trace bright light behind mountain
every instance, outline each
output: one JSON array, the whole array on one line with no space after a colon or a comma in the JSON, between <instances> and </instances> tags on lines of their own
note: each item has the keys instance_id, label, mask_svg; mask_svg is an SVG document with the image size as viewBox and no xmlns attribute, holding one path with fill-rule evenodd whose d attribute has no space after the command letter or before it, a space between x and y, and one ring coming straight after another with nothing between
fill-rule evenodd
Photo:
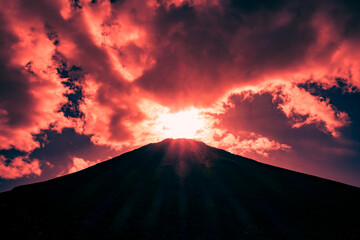
<instances>
[{"instance_id":1,"label":"bright light behind mountain","mask_svg":"<svg viewBox=\"0 0 360 240\"><path fill-rule=\"evenodd\" d=\"M175 113L164 113L158 117L159 122L160 130L163 136L167 138L194 138L199 131L204 127L205 121L199 113L201 113L195 109L190 110L182 111Z\"/></svg>"}]
</instances>

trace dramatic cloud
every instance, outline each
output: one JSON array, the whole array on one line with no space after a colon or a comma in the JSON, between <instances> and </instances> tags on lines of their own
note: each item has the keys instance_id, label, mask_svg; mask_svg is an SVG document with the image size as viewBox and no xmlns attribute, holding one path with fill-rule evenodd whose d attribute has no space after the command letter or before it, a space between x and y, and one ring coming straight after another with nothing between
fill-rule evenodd
<instances>
[{"instance_id":1,"label":"dramatic cloud","mask_svg":"<svg viewBox=\"0 0 360 240\"><path fill-rule=\"evenodd\" d=\"M30 151L39 146L33 139L32 134L40 133L40 130L48 128L50 123L55 123L62 120L62 114L56 111L61 102L65 101L63 94L64 90L57 78L56 73L56 69L52 67L52 54L54 47L45 33L44 24L39 18L35 17L31 19L23 19L21 13L10 7L0 19L0 26L2 33L2 45L0 53L1 70L0 91L0 148L9 148L14 147L21 150ZM15 1L10 6L15 7Z\"/></svg>"},{"instance_id":2,"label":"dramatic cloud","mask_svg":"<svg viewBox=\"0 0 360 240\"><path fill-rule=\"evenodd\" d=\"M196 138L214 146L263 161L303 171L321 168L321 164L304 152L309 151L320 159L328 159L329 171L315 174L341 179L341 174L336 175L331 169L339 169L338 159L347 158L350 163L342 163L344 173L353 167L360 170L360 164L353 159L360 155L358 148L360 141L358 124L360 113L353 104L360 99L360 52L359 41L360 5L351 1L287 1L177 0L72 1L68 0L38 1L14 0L0 10L0 127L0 150L14 152L14 156L7 158L3 166L12 166L20 153L30 157L24 168L35 169L31 164L39 160L45 178L69 171L69 166L75 170L80 166L90 166L110 152L112 156L148 143L183 134ZM99 151L96 158L86 154L86 149ZM360 185L360 178L353 177L349 182ZM63 153L55 149L55 143L61 146ZM290 157L292 164L281 164ZM84 146L81 151L73 146Z\"/></svg>"},{"instance_id":3,"label":"dramatic cloud","mask_svg":"<svg viewBox=\"0 0 360 240\"><path fill-rule=\"evenodd\" d=\"M38 160L33 160L32 162L28 162L24 160L20 157L14 158L10 164L6 164L5 161L6 161L5 157L0 155L0 177L6 179L13 179L25 176L32 174L36 175L40 175L41 173L40 164Z\"/></svg>"},{"instance_id":4,"label":"dramatic cloud","mask_svg":"<svg viewBox=\"0 0 360 240\"><path fill-rule=\"evenodd\" d=\"M274 151L280 151L278 150L285 151L291 149L291 146L274 141L260 135L256 135L255 133L250 132L245 132L241 133L234 134L228 133L223 135L219 138L215 137L216 141L214 141L214 144L219 147L240 155L247 155L253 153L266 157L270 154L268 153ZM254 156L253 154L248 156Z\"/></svg>"},{"instance_id":5,"label":"dramatic cloud","mask_svg":"<svg viewBox=\"0 0 360 240\"><path fill-rule=\"evenodd\" d=\"M272 101L279 101L281 102L278 107L288 118L292 119L293 122L292 127L298 128L306 124L310 124L314 123L320 128L324 128L323 131L331 133L335 137L339 136L337 129L341 128L349 123L348 115L343 112L337 111L335 107L329 104L329 100L320 97L316 97L312 95L303 89L293 86L286 85L282 86L277 87L279 91L275 93L275 99Z\"/></svg>"},{"instance_id":6,"label":"dramatic cloud","mask_svg":"<svg viewBox=\"0 0 360 240\"><path fill-rule=\"evenodd\" d=\"M96 162L91 161L87 161L81 158L73 157L73 165L71 166L66 174L68 174L76 172L89 167L96 164L97 163L101 162L99 161L94 161Z\"/></svg>"}]
</instances>

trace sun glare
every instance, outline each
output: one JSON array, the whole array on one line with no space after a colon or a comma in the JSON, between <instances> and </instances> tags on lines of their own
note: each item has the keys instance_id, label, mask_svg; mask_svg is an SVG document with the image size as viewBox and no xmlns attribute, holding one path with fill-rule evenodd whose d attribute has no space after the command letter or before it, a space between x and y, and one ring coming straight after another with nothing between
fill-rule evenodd
<instances>
[{"instance_id":1,"label":"sun glare","mask_svg":"<svg viewBox=\"0 0 360 240\"><path fill-rule=\"evenodd\" d=\"M161 129L160 130L165 137L170 138L194 138L199 131L203 128L205 124L204 119L200 116L200 112L196 109L187 110L175 113L165 113L159 116L158 121L159 119L159 125Z\"/></svg>"}]
</instances>

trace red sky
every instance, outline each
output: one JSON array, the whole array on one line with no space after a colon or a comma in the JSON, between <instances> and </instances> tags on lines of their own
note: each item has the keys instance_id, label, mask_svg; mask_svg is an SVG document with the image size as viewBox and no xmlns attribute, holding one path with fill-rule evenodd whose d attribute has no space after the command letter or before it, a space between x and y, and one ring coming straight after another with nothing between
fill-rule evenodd
<instances>
[{"instance_id":1,"label":"red sky","mask_svg":"<svg viewBox=\"0 0 360 240\"><path fill-rule=\"evenodd\" d=\"M41 0L35 1L4 1L0 16L0 72L0 191L22 184L47 179L78 170L148 143L160 141L168 137L191 137L220 148L267 163L360 186L360 111L360 66L359 62L360 48L360 5L349 1L245 1L218 0L168 1L145 0L97 1Z\"/></svg>"}]
</instances>

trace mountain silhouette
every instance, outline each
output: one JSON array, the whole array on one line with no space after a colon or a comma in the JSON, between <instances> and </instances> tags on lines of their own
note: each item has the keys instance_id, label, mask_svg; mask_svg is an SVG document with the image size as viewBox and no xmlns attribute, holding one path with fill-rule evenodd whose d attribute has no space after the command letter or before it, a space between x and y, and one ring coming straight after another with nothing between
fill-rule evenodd
<instances>
[{"instance_id":1,"label":"mountain silhouette","mask_svg":"<svg viewBox=\"0 0 360 240\"><path fill-rule=\"evenodd\" d=\"M10 191L0 194L1 234L9 239L220 239L319 239L323 240L338 239L360 239L360 189L340 183L260 163L207 145L198 141L183 139L166 139L161 142L147 145L81 171L44 182L17 187Z\"/></svg>"}]
</instances>

